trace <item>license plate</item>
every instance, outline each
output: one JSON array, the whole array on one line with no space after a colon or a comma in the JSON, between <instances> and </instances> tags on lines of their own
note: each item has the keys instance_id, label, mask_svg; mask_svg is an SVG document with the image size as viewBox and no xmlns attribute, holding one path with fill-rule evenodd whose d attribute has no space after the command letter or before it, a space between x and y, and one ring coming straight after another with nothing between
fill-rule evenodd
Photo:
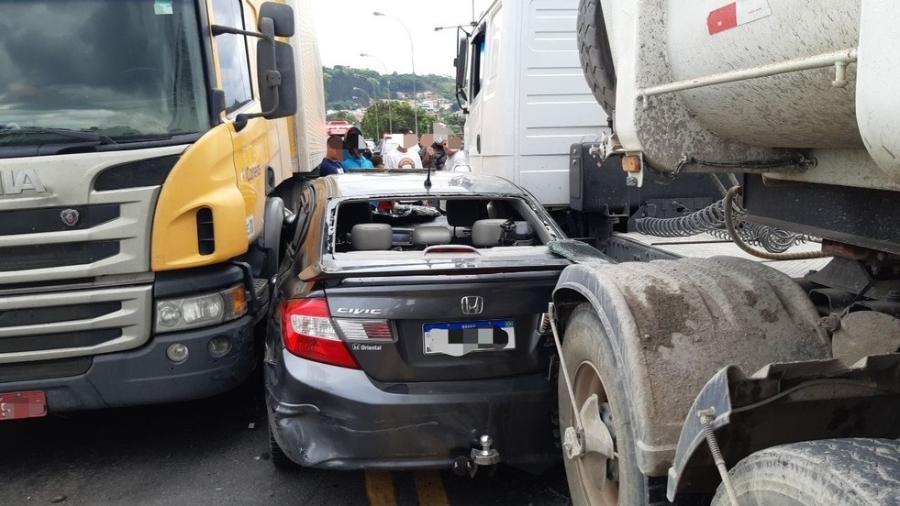
<instances>
[{"instance_id":1,"label":"license plate","mask_svg":"<svg viewBox=\"0 0 900 506\"><path fill-rule=\"evenodd\" d=\"M514 322L510 320L483 320L478 321L430 323L423 324L423 335L424 351L425 355L441 354L458 357L474 352L483 351L515 350L515 339Z\"/></svg>"},{"instance_id":2,"label":"license plate","mask_svg":"<svg viewBox=\"0 0 900 506\"><path fill-rule=\"evenodd\" d=\"M39 417L47 416L47 404L45 391L23 391L21 392L14 392L0 393L0 421Z\"/></svg>"}]
</instances>

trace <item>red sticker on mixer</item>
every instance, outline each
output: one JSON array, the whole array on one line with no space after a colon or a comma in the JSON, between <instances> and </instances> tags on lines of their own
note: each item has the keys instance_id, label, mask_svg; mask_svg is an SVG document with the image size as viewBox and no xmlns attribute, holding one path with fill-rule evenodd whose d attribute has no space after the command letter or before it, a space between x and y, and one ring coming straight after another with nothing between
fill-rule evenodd
<instances>
[{"instance_id":1,"label":"red sticker on mixer","mask_svg":"<svg viewBox=\"0 0 900 506\"><path fill-rule=\"evenodd\" d=\"M710 12L707 18L707 26L709 34L712 35L767 17L771 15L771 10L767 0L738 0Z\"/></svg>"}]
</instances>

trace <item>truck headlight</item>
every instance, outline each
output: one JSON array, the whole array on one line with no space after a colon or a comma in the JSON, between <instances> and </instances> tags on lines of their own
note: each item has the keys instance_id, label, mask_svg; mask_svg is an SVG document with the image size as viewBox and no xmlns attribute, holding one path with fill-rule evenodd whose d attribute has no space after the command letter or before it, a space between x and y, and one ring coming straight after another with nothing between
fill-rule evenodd
<instances>
[{"instance_id":1,"label":"truck headlight","mask_svg":"<svg viewBox=\"0 0 900 506\"><path fill-rule=\"evenodd\" d=\"M182 298L160 300L156 302L155 321L156 333L164 333L215 325L236 319L246 314L248 310L246 293L243 285L236 285L228 289L217 292Z\"/></svg>"}]
</instances>

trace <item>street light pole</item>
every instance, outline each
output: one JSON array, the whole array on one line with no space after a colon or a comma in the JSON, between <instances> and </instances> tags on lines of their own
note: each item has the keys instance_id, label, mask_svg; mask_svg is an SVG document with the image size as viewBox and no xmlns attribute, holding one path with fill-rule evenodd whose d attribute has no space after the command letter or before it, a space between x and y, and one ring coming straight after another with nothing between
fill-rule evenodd
<instances>
[{"instance_id":1,"label":"street light pole","mask_svg":"<svg viewBox=\"0 0 900 506\"><path fill-rule=\"evenodd\" d=\"M389 127L390 133L394 133L393 129L392 120L392 109L391 102L392 98L390 88L390 77L386 77L387 90L386 88L388 103L388 111ZM361 53L360 56L361 57L374 59L380 63L383 68L384 74L382 75L388 76L388 71L387 66L384 61L377 57L373 55L365 53Z\"/></svg>"},{"instance_id":2,"label":"street light pole","mask_svg":"<svg viewBox=\"0 0 900 506\"><path fill-rule=\"evenodd\" d=\"M392 19L400 24L406 32L409 39L411 63L413 79L413 104L415 128L416 135L418 136L419 132L419 127L417 109L416 71L415 68L414 41L410 31L406 24L398 18L376 11L372 14L377 17L385 17L389 19Z\"/></svg>"},{"instance_id":3,"label":"street light pole","mask_svg":"<svg viewBox=\"0 0 900 506\"><path fill-rule=\"evenodd\" d=\"M381 136L380 127L380 123L378 115L377 106L377 102L375 102L372 96L365 90L354 86L352 90L357 91L367 94L366 95L369 99L370 104L374 107L374 111L376 126L376 135ZM373 90L374 92L374 85Z\"/></svg>"}]
</instances>

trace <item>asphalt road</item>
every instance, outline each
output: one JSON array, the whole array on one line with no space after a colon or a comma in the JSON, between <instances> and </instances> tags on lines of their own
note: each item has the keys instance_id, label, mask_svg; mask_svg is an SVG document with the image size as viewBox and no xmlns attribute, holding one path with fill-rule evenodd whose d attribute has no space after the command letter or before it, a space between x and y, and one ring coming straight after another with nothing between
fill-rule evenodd
<instances>
[{"instance_id":1,"label":"asphalt road","mask_svg":"<svg viewBox=\"0 0 900 506\"><path fill-rule=\"evenodd\" d=\"M458 477L449 472L368 473L324 471L304 469L294 472L276 471L269 461L264 409L259 378L255 378L230 394L192 403L75 413L44 418L0 423L0 505L32 505L57 503L67 505L234 505L238 504L355 505L387 506L396 505L569 505L565 478L560 466L539 477L501 466L494 476Z\"/></svg>"}]
</instances>

